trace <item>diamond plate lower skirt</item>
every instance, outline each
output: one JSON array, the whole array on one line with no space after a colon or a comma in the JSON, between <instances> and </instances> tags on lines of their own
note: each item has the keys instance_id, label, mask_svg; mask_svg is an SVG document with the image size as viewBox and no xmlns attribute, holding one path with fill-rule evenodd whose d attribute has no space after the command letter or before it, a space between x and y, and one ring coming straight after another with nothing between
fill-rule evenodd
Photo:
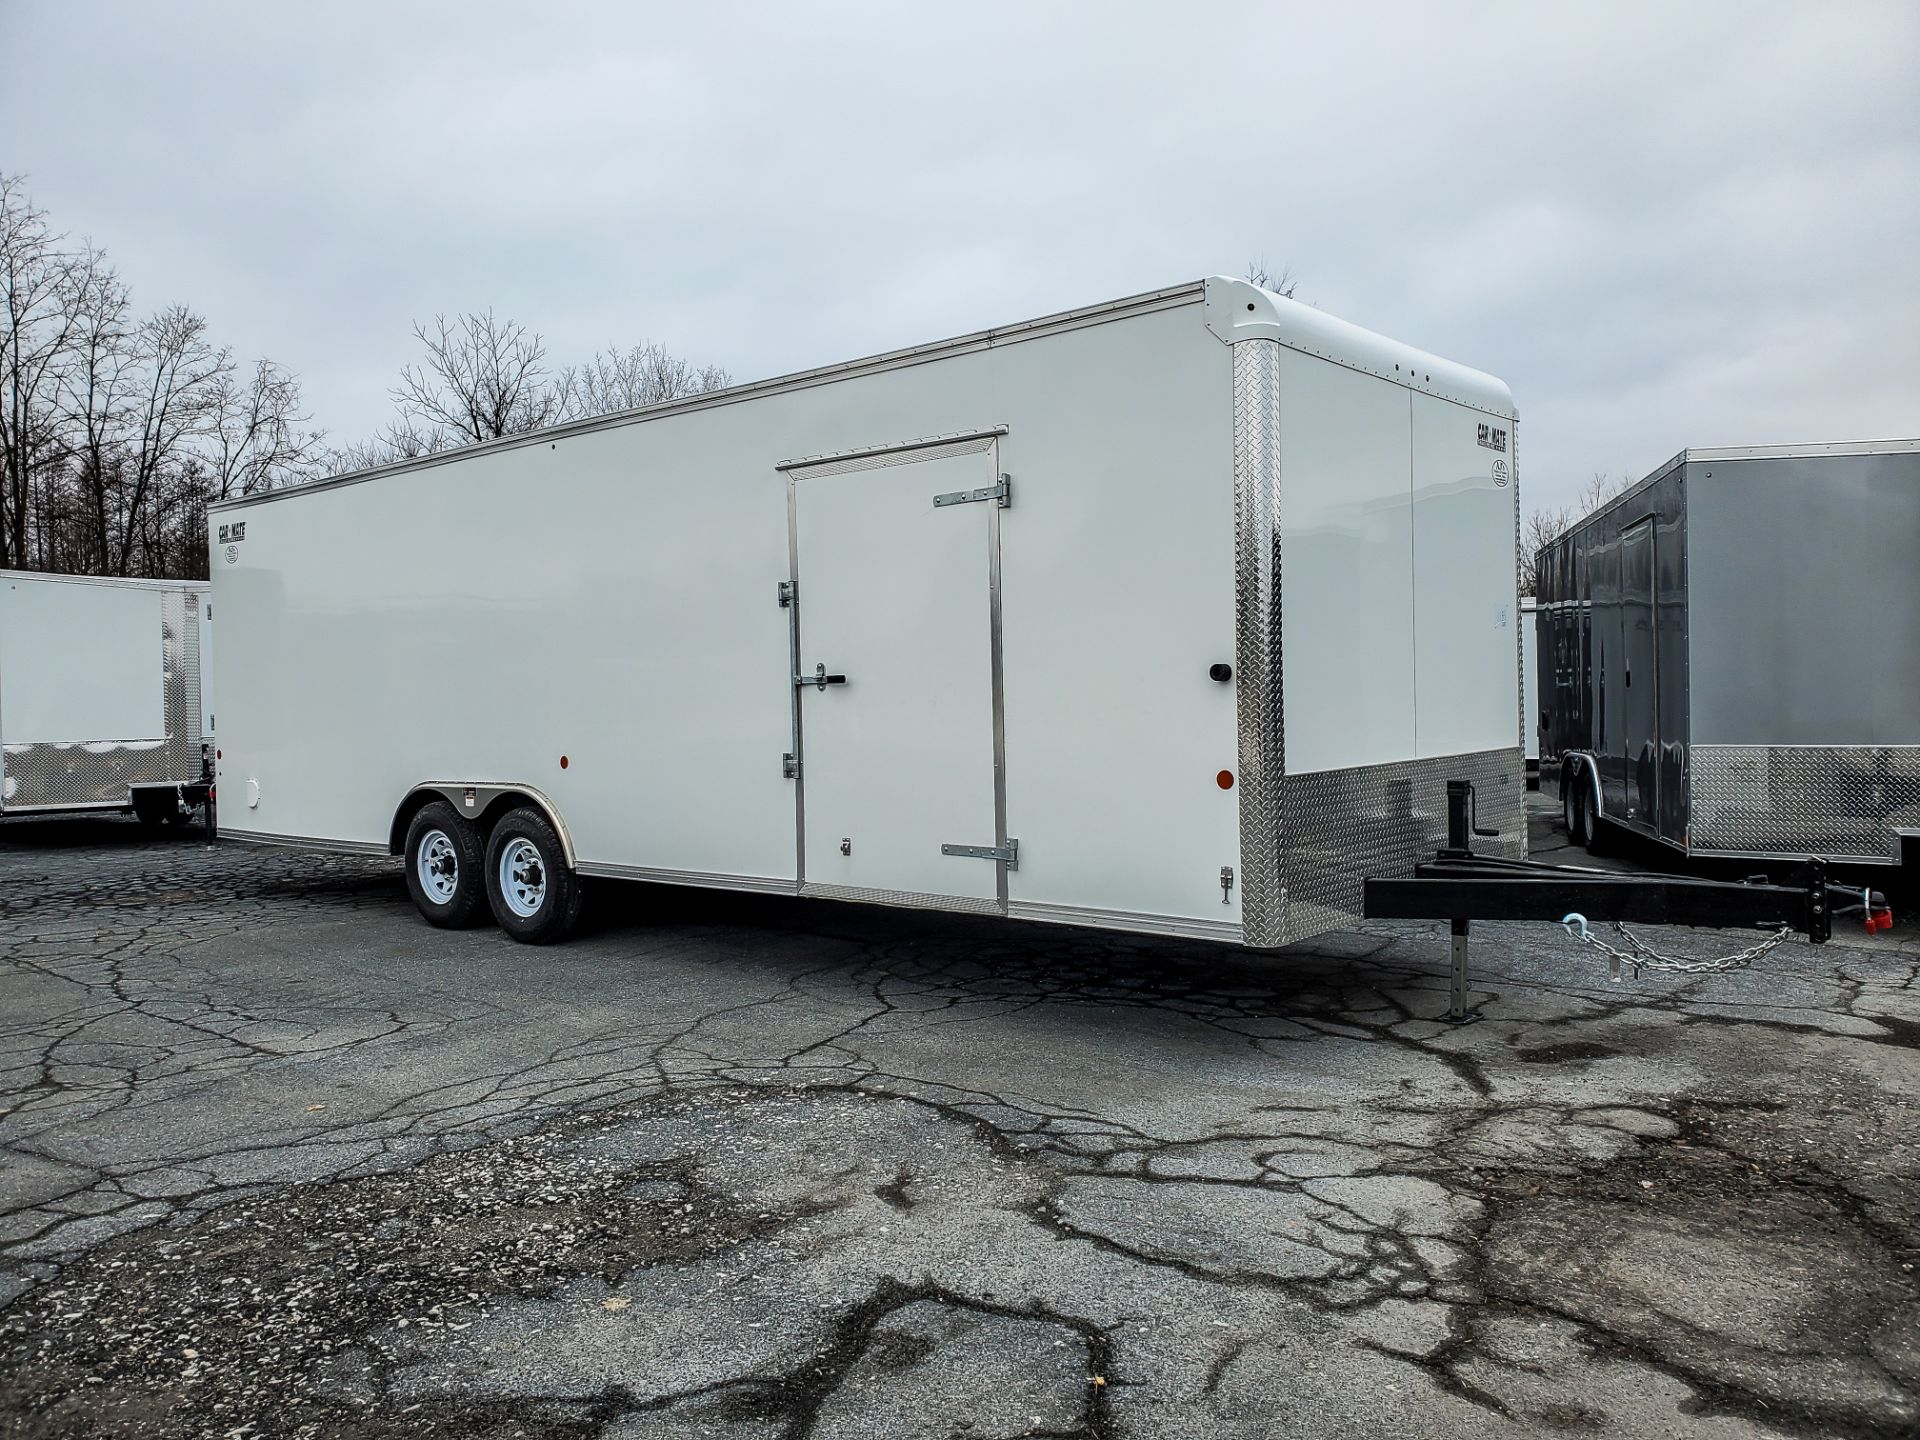
<instances>
[{"instance_id":1,"label":"diamond plate lower skirt","mask_svg":"<svg viewBox=\"0 0 1920 1440\"><path fill-rule=\"evenodd\" d=\"M79 744L52 743L7 745L0 761L0 803L10 810L108 807L128 804L129 785L162 782L184 778L171 772L169 741L163 740Z\"/></svg>"},{"instance_id":2,"label":"diamond plate lower skirt","mask_svg":"<svg viewBox=\"0 0 1920 1440\"><path fill-rule=\"evenodd\" d=\"M1748 746L1695 744L1688 753L1691 809L1687 848L1694 852L1801 855L1893 861L1900 859L1900 829L1920 832L1920 746Z\"/></svg>"},{"instance_id":3,"label":"diamond plate lower skirt","mask_svg":"<svg viewBox=\"0 0 1920 1440\"><path fill-rule=\"evenodd\" d=\"M1288 776L1283 780L1283 944L1357 924L1362 917L1362 881L1367 876L1408 875L1419 860L1430 859L1446 840L1446 783L1463 778L1475 785L1477 825L1498 830L1498 836L1475 838L1475 850L1491 855L1523 859L1526 853L1524 758L1517 748Z\"/></svg>"}]
</instances>

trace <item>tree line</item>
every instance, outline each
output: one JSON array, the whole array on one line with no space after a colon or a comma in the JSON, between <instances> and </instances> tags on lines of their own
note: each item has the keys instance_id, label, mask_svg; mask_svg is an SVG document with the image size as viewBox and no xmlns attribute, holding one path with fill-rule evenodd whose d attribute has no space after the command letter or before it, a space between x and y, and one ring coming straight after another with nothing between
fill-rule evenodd
<instances>
[{"instance_id":1,"label":"tree line","mask_svg":"<svg viewBox=\"0 0 1920 1440\"><path fill-rule=\"evenodd\" d=\"M60 232L27 194L23 177L0 173L0 568L114 576L203 578L207 575L206 514L209 504L477 441L700 393L728 384L726 371L685 361L653 343L604 349L582 364L553 367L541 335L488 310L414 326L422 353L392 388L395 417L372 438L337 445L311 421L294 371L267 357L244 363L211 336L206 318L182 303L143 313L103 249Z\"/></svg>"},{"instance_id":2,"label":"tree line","mask_svg":"<svg viewBox=\"0 0 1920 1440\"><path fill-rule=\"evenodd\" d=\"M688 361L653 343L603 349L581 364L555 366L539 333L486 309L413 326L421 356L404 367L391 393L395 415L372 437L336 444L310 421L295 372L267 357L243 364L210 337L206 318L182 304L142 314L102 248L58 232L26 193L22 176L0 176L0 568L103 575L206 577L205 518L208 504L548 426L704 393L730 383L726 370ZM1522 527L1521 591L1533 594L1535 556L1540 546L1626 486L1628 480L1595 473L1573 505L1532 510ZM1255 261L1247 278L1282 295L1295 295L1294 274Z\"/></svg>"}]
</instances>

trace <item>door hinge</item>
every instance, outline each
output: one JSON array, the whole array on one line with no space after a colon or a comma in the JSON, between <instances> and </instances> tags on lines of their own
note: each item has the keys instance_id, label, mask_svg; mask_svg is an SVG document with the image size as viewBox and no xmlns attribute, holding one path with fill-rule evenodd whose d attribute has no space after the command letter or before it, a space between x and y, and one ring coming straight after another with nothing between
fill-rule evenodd
<instances>
[{"instance_id":1,"label":"door hinge","mask_svg":"<svg viewBox=\"0 0 1920 1440\"><path fill-rule=\"evenodd\" d=\"M995 501L1000 508L1009 508L1011 496L1011 476L1004 473L999 476L998 483L988 487L937 494L932 498L935 508L975 502Z\"/></svg>"},{"instance_id":2,"label":"door hinge","mask_svg":"<svg viewBox=\"0 0 1920 1440\"><path fill-rule=\"evenodd\" d=\"M942 855L1005 861L1009 871L1018 871L1019 839L1009 838L1004 847L943 844L941 850Z\"/></svg>"},{"instance_id":3,"label":"door hinge","mask_svg":"<svg viewBox=\"0 0 1920 1440\"><path fill-rule=\"evenodd\" d=\"M797 594L797 582L783 581L778 583L778 604L780 608L789 608L795 601Z\"/></svg>"},{"instance_id":4,"label":"door hinge","mask_svg":"<svg viewBox=\"0 0 1920 1440\"><path fill-rule=\"evenodd\" d=\"M800 762L792 752L785 752L782 758L782 770L783 778L790 779L797 779L800 774Z\"/></svg>"}]
</instances>

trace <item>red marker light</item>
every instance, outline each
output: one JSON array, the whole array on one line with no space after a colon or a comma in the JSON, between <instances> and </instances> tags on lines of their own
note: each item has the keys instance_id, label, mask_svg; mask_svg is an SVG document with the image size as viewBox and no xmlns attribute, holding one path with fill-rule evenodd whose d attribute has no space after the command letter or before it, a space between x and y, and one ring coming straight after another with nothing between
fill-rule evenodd
<instances>
[{"instance_id":1,"label":"red marker light","mask_svg":"<svg viewBox=\"0 0 1920 1440\"><path fill-rule=\"evenodd\" d=\"M1229 770L1222 769L1216 776L1216 782L1222 790L1230 790L1235 783L1233 773Z\"/></svg>"},{"instance_id":2,"label":"red marker light","mask_svg":"<svg viewBox=\"0 0 1920 1440\"><path fill-rule=\"evenodd\" d=\"M560 769L566 770L569 766L569 757L563 754L559 760Z\"/></svg>"}]
</instances>

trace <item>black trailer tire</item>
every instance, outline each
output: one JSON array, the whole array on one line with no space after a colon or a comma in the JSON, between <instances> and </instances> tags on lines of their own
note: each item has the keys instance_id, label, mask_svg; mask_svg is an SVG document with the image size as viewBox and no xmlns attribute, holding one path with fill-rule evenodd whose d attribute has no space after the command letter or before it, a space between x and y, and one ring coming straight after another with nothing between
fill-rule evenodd
<instances>
[{"instance_id":1,"label":"black trailer tire","mask_svg":"<svg viewBox=\"0 0 1920 1440\"><path fill-rule=\"evenodd\" d=\"M157 831L170 819L170 812L178 809L170 791L149 788L130 792L130 802L133 813L141 825L149 831Z\"/></svg>"},{"instance_id":2,"label":"black trailer tire","mask_svg":"<svg viewBox=\"0 0 1920 1440\"><path fill-rule=\"evenodd\" d=\"M470 927L485 916L484 846L475 827L444 801L434 801L422 807L409 822L404 849L406 883L411 896L422 917L435 927L453 929Z\"/></svg>"},{"instance_id":3,"label":"black trailer tire","mask_svg":"<svg viewBox=\"0 0 1920 1440\"><path fill-rule=\"evenodd\" d=\"M485 872L488 899L497 923L514 939L529 944L548 944L564 939L576 926L584 897L580 880L568 863L557 832L542 812L523 806L499 819L487 842Z\"/></svg>"},{"instance_id":4,"label":"black trailer tire","mask_svg":"<svg viewBox=\"0 0 1920 1440\"><path fill-rule=\"evenodd\" d=\"M1590 847L1593 840L1594 820L1591 812L1588 780L1583 767L1573 766L1563 786L1563 810L1570 844L1582 848Z\"/></svg>"}]
</instances>

